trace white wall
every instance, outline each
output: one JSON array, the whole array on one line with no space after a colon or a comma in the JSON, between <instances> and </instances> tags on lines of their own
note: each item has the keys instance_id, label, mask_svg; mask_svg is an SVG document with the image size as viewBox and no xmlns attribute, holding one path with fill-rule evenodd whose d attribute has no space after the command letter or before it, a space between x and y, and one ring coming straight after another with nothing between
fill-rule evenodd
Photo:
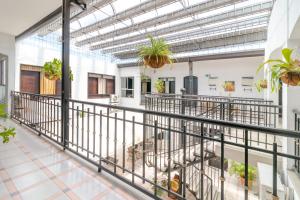
<instances>
[{"instance_id":1,"label":"white wall","mask_svg":"<svg viewBox=\"0 0 300 200\"><path fill-rule=\"evenodd\" d=\"M86 54L86 55L78 53L71 51L70 58L70 64L72 71L74 75L74 81L72 81L72 99L74 99L86 101L86 100L94 102L103 103L108 103L110 98L88 99L88 73L94 73L110 75L114 75L118 74L116 65L112 63L110 59L105 58L101 57L95 57L92 55ZM45 46L40 44L36 44L29 41L21 41L17 43L16 52L16 73L15 77L16 81L16 89L19 90L20 82L20 65L23 64L34 65L39 66L43 66L45 62L52 60L54 58L61 58L61 50L58 48L49 46Z\"/></svg>"},{"instance_id":2,"label":"white wall","mask_svg":"<svg viewBox=\"0 0 300 200\"><path fill-rule=\"evenodd\" d=\"M227 96L227 94L222 87L225 81L235 81L236 87L236 91L231 94L231 96L258 98L263 98L263 93L258 93L254 85L253 84L252 92L244 91L242 85L242 77L247 76L252 76L255 78L254 83L259 79L263 79L263 73L256 74L257 67L263 62L264 57L248 57L244 58L240 58L216 60L201 61L193 63L193 75L198 76L198 95L218 95ZM119 69L119 76L124 77L133 76L135 79L135 85L134 98L121 98L122 105L140 107L140 93L141 89L140 76L141 73L151 77L152 92L157 92L154 86L157 79L163 77L175 77L176 94L180 94L180 90L184 85L183 81L185 76L189 76L189 64L187 63L176 63L171 65L167 65L160 69L156 69L140 67L128 67ZM217 91L209 90L207 74L219 77L218 82ZM118 95L121 95L120 90ZM118 84L120 84L118 80Z\"/></svg>"},{"instance_id":3,"label":"white wall","mask_svg":"<svg viewBox=\"0 0 300 200\"><path fill-rule=\"evenodd\" d=\"M10 93L10 91L11 91L15 89L15 79L13 78L15 73L15 38L14 36L1 33L0 34L0 53L5 55L8 56L8 77L7 81L8 89L8 97ZM8 107L10 107L10 102L8 102Z\"/></svg>"}]
</instances>

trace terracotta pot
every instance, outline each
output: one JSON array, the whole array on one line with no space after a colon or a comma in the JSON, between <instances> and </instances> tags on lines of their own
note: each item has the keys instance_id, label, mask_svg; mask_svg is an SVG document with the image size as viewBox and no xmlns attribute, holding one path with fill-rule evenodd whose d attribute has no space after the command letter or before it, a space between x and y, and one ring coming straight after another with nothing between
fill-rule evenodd
<instances>
[{"instance_id":1,"label":"terracotta pot","mask_svg":"<svg viewBox=\"0 0 300 200\"><path fill-rule=\"evenodd\" d=\"M290 72L286 72L288 73L283 74L281 77L282 82L288 85L293 86L297 86L299 84L300 80L300 73Z\"/></svg>"},{"instance_id":2,"label":"terracotta pot","mask_svg":"<svg viewBox=\"0 0 300 200\"><path fill-rule=\"evenodd\" d=\"M144 57L144 65L149 66L152 68L160 68L166 64L169 64L168 57L166 56L148 56L150 57L146 56L148 57Z\"/></svg>"},{"instance_id":3,"label":"terracotta pot","mask_svg":"<svg viewBox=\"0 0 300 200\"><path fill-rule=\"evenodd\" d=\"M45 78L49 79L50 80L56 80L54 81L60 80L60 77L58 76L52 76L50 79L50 75L47 73L45 73Z\"/></svg>"},{"instance_id":4,"label":"terracotta pot","mask_svg":"<svg viewBox=\"0 0 300 200\"><path fill-rule=\"evenodd\" d=\"M251 190L253 185L253 181L252 180L248 180L248 189ZM243 186L245 186L245 178L244 177L240 177L240 184Z\"/></svg>"}]
</instances>

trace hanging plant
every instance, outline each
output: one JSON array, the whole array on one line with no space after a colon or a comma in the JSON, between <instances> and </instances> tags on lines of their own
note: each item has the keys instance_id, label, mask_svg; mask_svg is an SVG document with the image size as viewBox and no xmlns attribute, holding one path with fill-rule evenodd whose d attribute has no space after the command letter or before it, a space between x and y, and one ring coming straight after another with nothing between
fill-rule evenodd
<instances>
[{"instance_id":1,"label":"hanging plant","mask_svg":"<svg viewBox=\"0 0 300 200\"><path fill-rule=\"evenodd\" d=\"M158 79L155 83L155 89L156 89L158 93L164 93L165 91L165 84L163 80Z\"/></svg>"},{"instance_id":2,"label":"hanging plant","mask_svg":"<svg viewBox=\"0 0 300 200\"><path fill-rule=\"evenodd\" d=\"M296 59L292 59L292 56L293 50L288 48L284 48L282 51L282 55L284 58L283 60L279 59L274 60L272 59L268 60L260 65L256 72L258 72L264 68L265 64L271 64L267 66L271 73L271 84L272 92L280 90L281 84L279 80L280 80L284 83L290 86L299 86L300 84L300 61Z\"/></svg>"},{"instance_id":3,"label":"hanging plant","mask_svg":"<svg viewBox=\"0 0 300 200\"><path fill-rule=\"evenodd\" d=\"M146 66L148 66L152 68L160 68L164 66L166 64L171 64L173 63L171 58L170 57L172 53L169 48L169 46L165 41L164 39L155 39L151 36L148 36L148 37L150 41L150 45L148 46L143 46L139 48L139 53L140 61Z\"/></svg>"},{"instance_id":4,"label":"hanging plant","mask_svg":"<svg viewBox=\"0 0 300 200\"><path fill-rule=\"evenodd\" d=\"M224 91L228 92L232 92L235 91L235 87L233 82L229 81L225 81L224 86L223 84Z\"/></svg>"},{"instance_id":5,"label":"hanging plant","mask_svg":"<svg viewBox=\"0 0 300 200\"><path fill-rule=\"evenodd\" d=\"M268 88L267 80L265 79L261 80L260 80L256 83L256 87L258 91L258 92L262 92L261 91Z\"/></svg>"},{"instance_id":6,"label":"hanging plant","mask_svg":"<svg viewBox=\"0 0 300 200\"><path fill-rule=\"evenodd\" d=\"M45 74L45 77L50 80L61 80L62 76L62 61L58 59L54 58L53 60L45 63L42 69L42 70ZM72 82L73 80L73 74L70 68L69 69L69 77Z\"/></svg>"}]
</instances>

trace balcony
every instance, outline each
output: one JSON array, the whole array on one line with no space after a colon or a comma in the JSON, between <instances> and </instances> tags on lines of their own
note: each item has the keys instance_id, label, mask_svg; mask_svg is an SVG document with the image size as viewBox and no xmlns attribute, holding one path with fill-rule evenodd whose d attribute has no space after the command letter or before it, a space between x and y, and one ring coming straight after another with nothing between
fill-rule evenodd
<instances>
[{"instance_id":1,"label":"balcony","mask_svg":"<svg viewBox=\"0 0 300 200\"><path fill-rule=\"evenodd\" d=\"M178 199L238 199L259 199L258 192L260 185L260 165L264 169L269 168L272 175L270 196L277 196L282 200L287 195L281 183L280 176L284 159L294 161L296 169L299 165L299 152L286 152L282 146L285 139L295 141L295 147L299 147L298 141L300 137L300 132L278 129L278 107L269 102L258 99L171 95L145 95L146 110L73 100L69 100L69 119L66 123L69 129L68 135L61 136L61 99L54 97L15 92L10 95L12 99L11 118L44 139L41 149L50 149L54 151L50 156L56 158L56 153L62 157L71 155L89 163L93 166L90 172L95 179L101 179L103 172L111 175L145 194L150 198L163 199L173 198ZM244 163L244 177L239 184L239 178L229 173L234 162ZM31 135L21 137L30 137L39 147L42 140L31 133L25 133ZM57 170L67 170L73 161L69 158L67 164ZM257 166L256 179L248 170ZM295 121L300 121L298 116Z\"/></svg>"}]
</instances>

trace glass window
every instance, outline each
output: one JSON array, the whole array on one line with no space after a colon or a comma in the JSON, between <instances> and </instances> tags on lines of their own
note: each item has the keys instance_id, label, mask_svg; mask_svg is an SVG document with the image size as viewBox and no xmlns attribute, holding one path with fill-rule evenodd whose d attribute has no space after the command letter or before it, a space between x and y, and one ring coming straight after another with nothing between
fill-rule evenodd
<instances>
[{"instance_id":1,"label":"glass window","mask_svg":"<svg viewBox=\"0 0 300 200\"><path fill-rule=\"evenodd\" d=\"M121 95L122 97L126 97L133 98L134 96L134 77L122 77L121 80Z\"/></svg>"},{"instance_id":2,"label":"glass window","mask_svg":"<svg viewBox=\"0 0 300 200\"><path fill-rule=\"evenodd\" d=\"M88 97L90 98L94 98L109 97L110 95L115 93L115 78L116 77L107 75L90 73L88 75Z\"/></svg>"},{"instance_id":3,"label":"glass window","mask_svg":"<svg viewBox=\"0 0 300 200\"><path fill-rule=\"evenodd\" d=\"M173 77L169 77L167 78L159 78L160 81L161 79L164 83L165 89L164 93L167 94L175 94L175 78Z\"/></svg>"}]
</instances>

